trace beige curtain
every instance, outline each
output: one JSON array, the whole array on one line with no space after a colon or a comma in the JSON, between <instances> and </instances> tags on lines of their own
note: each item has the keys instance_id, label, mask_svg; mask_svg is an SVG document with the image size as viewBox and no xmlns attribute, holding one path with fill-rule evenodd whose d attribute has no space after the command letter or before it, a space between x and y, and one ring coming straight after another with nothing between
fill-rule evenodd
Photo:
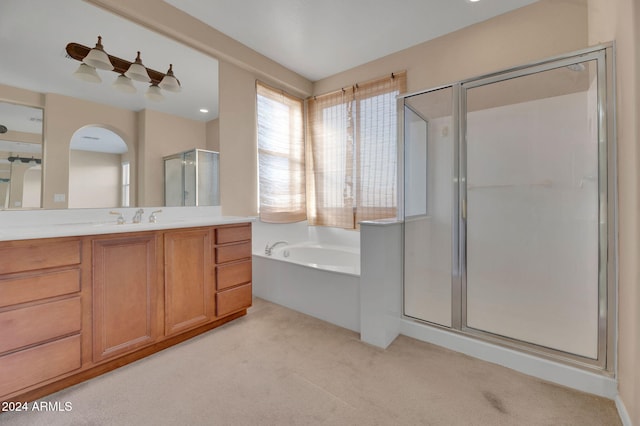
<instances>
[{"instance_id":1,"label":"beige curtain","mask_svg":"<svg viewBox=\"0 0 640 426\"><path fill-rule=\"evenodd\" d=\"M354 217L355 184L353 175L354 141L353 113L354 91L352 87L334 93L309 99L307 113L308 145L307 166L308 216L309 224L353 228Z\"/></svg>"},{"instance_id":2,"label":"beige curtain","mask_svg":"<svg viewBox=\"0 0 640 426\"><path fill-rule=\"evenodd\" d=\"M308 99L307 172L308 216L309 224L356 228L359 221L395 217L397 213L397 107L396 96L406 90L406 71L324 95Z\"/></svg>"},{"instance_id":3,"label":"beige curtain","mask_svg":"<svg viewBox=\"0 0 640 426\"><path fill-rule=\"evenodd\" d=\"M257 125L259 189L259 212L261 221L273 223L288 223L306 220L305 161L303 112L303 101L257 81Z\"/></svg>"}]
</instances>

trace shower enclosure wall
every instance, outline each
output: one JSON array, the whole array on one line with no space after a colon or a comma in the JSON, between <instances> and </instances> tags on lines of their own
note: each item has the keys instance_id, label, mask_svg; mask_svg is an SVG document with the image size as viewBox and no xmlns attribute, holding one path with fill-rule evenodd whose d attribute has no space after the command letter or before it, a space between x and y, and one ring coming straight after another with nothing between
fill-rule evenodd
<instances>
[{"instance_id":1,"label":"shower enclosure wall","mask_svg":"<svg viewBox=\"0 0 640 426\"><path fill-rule=\"evenodd\" d=\"M219 153L200 149L187 151L164 157L164 186L165 206L215 206L220 205L219 178Z\"/></svg>"},{"instance_id":2,"label":"shower enclosure wall","mask_svg":"<svg viewBox=\"0 0 640 426\"><path fill-rule=\"evenodd\" d=\"M613 370L615 278L614 163L612 64L612 47L605 46L403 97L404 136L404 316L464 334L606 373Z\"/></svg>"}]
</instances>

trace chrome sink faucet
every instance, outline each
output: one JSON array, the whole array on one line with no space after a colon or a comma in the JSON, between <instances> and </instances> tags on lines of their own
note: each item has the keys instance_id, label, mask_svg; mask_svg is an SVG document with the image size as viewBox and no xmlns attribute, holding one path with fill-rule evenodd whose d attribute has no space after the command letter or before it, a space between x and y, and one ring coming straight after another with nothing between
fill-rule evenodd
<instances>
[{"instance_id":1,"label":"chrome sink faucet","mask_svg":"<svg viewBox=\"0 0 640 426\"><path fill-rule=\"evenodd\" d=\"M142 219L142 215L144 212L144 210L142 209L138 209L135 214L132 220L133 223L141 223Z\"/></svg>"},{"instance_id":2,"label":"chrome sink faucet","mask_svg":"<svg viewBox=\"0 0 640 426\"><path fill-rule=\"evenodd\" d=\"M276 246L281 244L285 245L290 244L286 241L278 241L276 242L270 246L269 246L268 242L265 248L265 255L270 256L272 255L272 251Z\"/></svg>"},{"instance_id":3,"label":"chrome sink faucet","mask_svg":"<svg viewBox=\"0 0 640 426\"><path fill-rule=\"evenodd\" d=\"M157 218L156 214L162 212L161 208L160 210L153 211L149 217L149 223L155 223L157 222Z\"/></svg>"},{"instance_id":4,"label":"chrome sink faucet","mask_svg":"<svg viewBox=\"0 0 640 426\"><path fill-rule=\"evenodd\" d=\"M120 225L125 224L125 219L122 213L117 211L110 211L109 213L113 215L117 215L119 216L117 219L117 225L118 223Z\"/></svg>"}]
</instances>

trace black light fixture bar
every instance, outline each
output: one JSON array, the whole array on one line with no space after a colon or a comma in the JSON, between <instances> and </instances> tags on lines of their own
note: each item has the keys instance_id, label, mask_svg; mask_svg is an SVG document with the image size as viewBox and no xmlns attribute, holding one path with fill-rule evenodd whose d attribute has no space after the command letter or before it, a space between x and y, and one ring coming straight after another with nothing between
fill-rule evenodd
<instances>
[{"instance_id":1,"label":"black light fixture bar","mask_svg":"<svg viewBox=\"0 0 640 426\"><path fill-rule=\"evenodd\" d=\"M41 159L37 159L33 157L30 158L26 157L15 156L11 156L7 158L8 161L12 163L16 161L18 161L27 164L33 161L37 164L41 164L42 160Z\"/></svg>"}]
</instances>

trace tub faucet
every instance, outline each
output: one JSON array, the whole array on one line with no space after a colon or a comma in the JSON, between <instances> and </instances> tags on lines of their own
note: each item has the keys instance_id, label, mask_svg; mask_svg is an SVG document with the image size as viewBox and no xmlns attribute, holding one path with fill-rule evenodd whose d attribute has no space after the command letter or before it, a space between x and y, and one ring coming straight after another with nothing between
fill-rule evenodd
<instances>
[{"instance_id":1,"label":"tub faucet","mask_svg":"<svg viewBox=\"0 0 640 426\"><path fill-rule=\"evenodd\" d=\"M268 242L265 248L265 255L270 256L271 256L272 252L273 249L278 245L282 244L286 245L289 243L286 241L278 241L276 242L270 246L269 246Z\"/></svg>"},{"instance_id":2,"label":"tub faucet","mask_svg":"<svg viewBox=\"0 0 640 426\"><path fill-rule=\"evenodd\" d=\"M142 209L138 209L135 214L132 221L134 223L141 223L142 219L142 215L144 212L144 210Z\"/></svg>"}]
</instances>

